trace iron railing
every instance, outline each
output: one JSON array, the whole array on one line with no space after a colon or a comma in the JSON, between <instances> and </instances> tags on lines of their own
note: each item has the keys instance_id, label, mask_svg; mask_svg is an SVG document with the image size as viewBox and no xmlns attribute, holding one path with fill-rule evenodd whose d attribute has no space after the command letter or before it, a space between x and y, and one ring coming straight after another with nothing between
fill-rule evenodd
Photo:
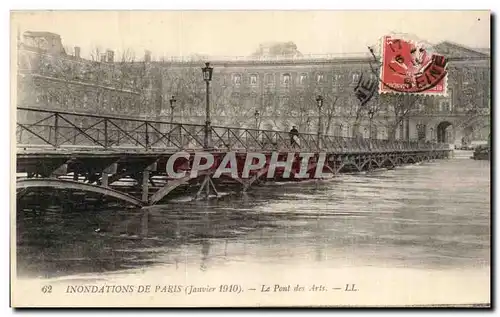
<instances>
[{"instance_id":1,"label":"iron railing","mask_svg":"<svg viewBox=\"0 0 500 317\"><path fill-rule=\"evenodd\" d=\"M18 107L16 133L18 148L95 150L118 151L148 151L173 152L181 150L203 150L205 126L198 124L172 123L163 121L148 120L119 116L99 115L22 107ZM429 150L445 150L450 145L412 141L393 141L377 139L357 138L326 135L321 136L321 148L318 148L317 134L309 133L299 133L300 146L293 146L289 132L218 126L211 126L209 130L210 142L210 151L291 151L314 152L322 151L338 153L385 152Z\"/></svg>"}]
</instances>

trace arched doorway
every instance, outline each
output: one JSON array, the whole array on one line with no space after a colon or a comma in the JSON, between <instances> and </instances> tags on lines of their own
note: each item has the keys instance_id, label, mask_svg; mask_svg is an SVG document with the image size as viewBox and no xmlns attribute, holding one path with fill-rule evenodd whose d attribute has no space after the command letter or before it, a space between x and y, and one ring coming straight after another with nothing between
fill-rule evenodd
<instances>
[{"instance_id":1,"label":"arched doorway","mask_svg":"<svg viewBox=\"0 0 500 317\"><path fill-rule=\"evenodd\" d=\"M442 121L444 122L439 123L436 130L437 130L437 142L442 143L454 143L453 136L453 127L451 123L447 121Z\"/></svg>"}]
</instances>

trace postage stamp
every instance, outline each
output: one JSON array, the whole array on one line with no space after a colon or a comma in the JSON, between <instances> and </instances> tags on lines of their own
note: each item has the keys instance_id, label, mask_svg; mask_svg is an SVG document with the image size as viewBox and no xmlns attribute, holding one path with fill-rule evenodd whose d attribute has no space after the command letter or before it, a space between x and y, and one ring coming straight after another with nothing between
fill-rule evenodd
<instances>
[{"instance_id":1,"label":"postage stamp","mask_svg":"<svg viewBox=\"0 0 500 317\"><path fill-rule=\"evenodd\" d=\"M382 40L382 48L379 93L417 93L431 95L446 95L447 69L447 60L445 56L432 52L430 48L420 43L402 38L390 36L384 36Z\"/></svg>"},{"instance_id":2,"label":"postage stamp","mask_svg":"<svg viewBox=\"0 0 500 317\"><path fill-rule=\"evenodd\" d=\"M11 307L433 307L490 307L490 242L490 112L491 106L489 12L359 11L12 11L11 22L12 145L11 206ZM381 51L365 50L382 37L378 30L411 30L439 44L433 47L397 36L385 36ZM448 86L454 94L445 95Z\"/></svg>"}]
</instances>

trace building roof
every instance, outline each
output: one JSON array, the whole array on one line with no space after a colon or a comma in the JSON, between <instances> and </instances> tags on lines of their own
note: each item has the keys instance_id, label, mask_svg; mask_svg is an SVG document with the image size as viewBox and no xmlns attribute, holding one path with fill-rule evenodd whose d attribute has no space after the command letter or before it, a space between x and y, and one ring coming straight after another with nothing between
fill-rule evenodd
<instances>
[{"instance_id":1,"label":"building roof","mask_svg":"<svg viewBox=\"0 0 500 317\"><path fill-rule=\"evenodd\" d=\"M466 56L471 57L479 57L483 56L485 57L490 55L489 48L487 53L476 48L472 48L465 45L449 41L444 41L434 46L437 51L442 51L446 55L448 51L454 53L459 56L462 57Z\"/></svg>"},{"instance_id":2,"label":"building roof","mask_svg":"<svg viewBox=\"0 0 500 317\"><path fill-rule=\"evenodd\" d=\"M60 38L60 35L55 33L48 32L34 31L27 31L23 33L24 36L41 37L55 37Z\"/></svg>"},{"instance_id":3,"label":"building roof","mask_svg":"<svg viewBox=\"0 0 500 317\"><path fill-rule=\"evenodd\" d=\"M475 48L473 49L484 54L490 55L491 53L491 48Z\"/></svg>"}]
</instances>

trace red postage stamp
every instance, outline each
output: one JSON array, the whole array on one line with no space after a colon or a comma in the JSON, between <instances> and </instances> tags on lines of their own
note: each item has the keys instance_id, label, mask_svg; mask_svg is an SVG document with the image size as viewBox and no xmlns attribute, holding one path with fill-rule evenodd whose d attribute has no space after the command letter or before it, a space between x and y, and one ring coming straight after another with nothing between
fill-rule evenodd
<instances>
[{"instance_id":1,"label":"red postage stamp","mask_svg":"<svg viewBox=\"0 0 500 317\"><path fill-rule=\"evenodd\" d=\"M380 80L379 93L416 93L434 95L442 95L446 94L447 67L447 59L442 55L430 52L425 46L416 42L389 36L384 36L382 46L382 65L380 75Z\"/></svg>"}]
</instances>

